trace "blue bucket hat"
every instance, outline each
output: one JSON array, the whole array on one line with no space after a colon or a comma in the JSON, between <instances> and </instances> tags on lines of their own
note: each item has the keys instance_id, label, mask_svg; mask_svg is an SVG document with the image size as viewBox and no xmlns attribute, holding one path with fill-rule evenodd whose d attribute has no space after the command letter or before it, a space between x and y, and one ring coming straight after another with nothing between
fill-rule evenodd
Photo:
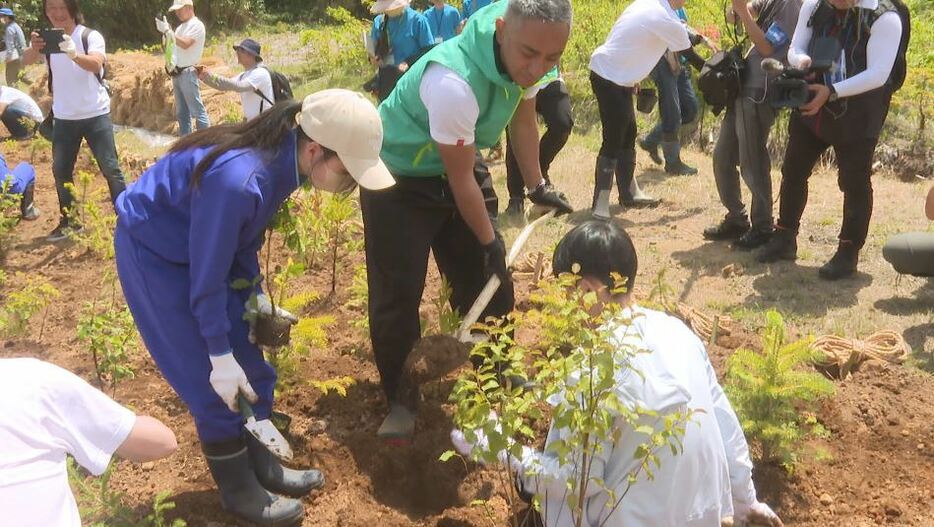
<instances>
[{"instance_id":1,"label":"blue bucket hat","mask_svg":"<svg viewBox=\"0 0 934 527\"><path fill-rule=\"evenodd\" d=\"M261 52L261 45L253 39L248 38L243 40L240 44L232 46L235 51L242 51L246 53L255 57L257 61L262 61Z\"/></svg>"},{"instance_id":2,"label":"blue bucket hat","mask_svg":"<svg viewBox=\"0 0 934 527\"><path fill-rule=\"evenodd\" d=\"M9 8L0 8L0 16L4 16L13 17L15 16L13 11Z\"/></svg>"}]
</instances>

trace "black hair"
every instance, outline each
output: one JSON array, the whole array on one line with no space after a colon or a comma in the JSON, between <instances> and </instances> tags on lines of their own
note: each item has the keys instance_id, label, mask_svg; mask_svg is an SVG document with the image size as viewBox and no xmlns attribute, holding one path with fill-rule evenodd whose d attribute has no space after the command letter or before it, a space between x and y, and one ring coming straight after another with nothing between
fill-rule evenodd
<instances>
[{"instance_id":1,"label":"black hair","mask_svg":"<svg viewBox=\"0 0 934 527\"><path fill-rule=\"evenodd\" d=\"M197 187L206 171L224 153L233 149L252 148L275 155L283 141L292 130L297 129L299 143L303 144L312 140L296 124L296 117L302 108L302 101L289 100L277 103L268 110L248 121L222 124L198 131L179 139L172 147L168 153L175 153L190 149L211 146L215 146L196 166L191 177L191 187ZM324 148L325 159L335 156L335 151Z\"/></svg>"},{"instance_id":2,"label":"black hair","mask_svg":"<svg viewBox=\"0 0 934 527\"><path fill-rule=\"evenodd\" d=\"M75 20L76 24L84 24L84 19L80 9L79 0L63 0L71 18ZM43 0L43 13L45 16L47 4L47 0Z\"/></svg>"},{"instance_id":3,"label":"black hair","mask_svg":"<svg viewBox=\"0 0 934 527\"><path fill-rule=\"evenodd\" d=\"M605 221L592 220L579 225L566 234L556 248L553 258L553 270L555 274L573 273L583 277L592 277L604 283L610 289L616 285L611 275L616 273L626 280L625 284L627 291L632 291L638 269L638 257L632 240L625 230L614 223Z\"/></svg>"}]
</instances>

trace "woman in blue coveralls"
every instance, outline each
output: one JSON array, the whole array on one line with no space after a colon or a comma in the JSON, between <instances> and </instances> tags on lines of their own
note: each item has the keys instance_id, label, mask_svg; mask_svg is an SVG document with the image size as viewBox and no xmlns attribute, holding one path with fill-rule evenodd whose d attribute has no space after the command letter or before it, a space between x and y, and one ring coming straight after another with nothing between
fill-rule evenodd
<instances>
[{"instance_id":1,"label":"woman in blue coveralls","mask_svg":"<svg viewBox=\"0 0 934 527\"><path fill-rule=\"evenodd\" d=\"M383 130L376 108L361 94L343 90L324 90L301 101L282 102L249 122L216 126L182 138L117 199L118 221L115 238L117 268L126 299L145 344L160 370L191 411L208 465L220 492L224 509L259 525L291 525L300 523L305 512L300 501L275 495L301 496L324 484L320 471L284 469L267 449L243 430L243 420L238 411L238 393L250 400L258 421L271 415L276 374L251 337L251 323L243 319L252 291L232 288L238 278L254 283L260 272L257 256L268 222L292 192L305 183L328 192L348 192L356 185L376 190L391 186L394 180L379 159ZM258 314L272 316L268 299L260 295Z\"/></svg>"},{"instance_id":2,"label":"woman in blue coveralls","mask_svg":"<svg viewBox=\"0 0 934 527\"><path fill-rule=\"evenodd\" d=\"M379 67L375 79L367 83L367 90L375 93L380 102L389 96L399 79L412 63L433 47L435 40L426 17L411 7L409 0L377 0L371 9L372 13L378 13L373 23L370 36L375 45L374 54L370 56L371 63Z\"/></svg>"},{"instance_id":3,"label":"woman in blue coveralls","mask_svg":"<svg viewBox=\"0 0 934 527\"><path fill-rule=\"evenodd\" d=\"M10 170L4 156L0 153L0 192L12 195L21 195L20 202L21 219L29 221L37 219L39 215L39 211L34 205L35 169L31 164L23 162L17 165L14 169Z\"/></svg>"}]
</instances>

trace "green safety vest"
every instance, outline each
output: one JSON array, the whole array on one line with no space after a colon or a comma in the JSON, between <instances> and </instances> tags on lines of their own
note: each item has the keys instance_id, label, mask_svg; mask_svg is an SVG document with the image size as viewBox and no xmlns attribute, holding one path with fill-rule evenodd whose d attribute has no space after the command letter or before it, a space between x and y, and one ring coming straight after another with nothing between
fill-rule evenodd
<instances>
[{"instance_id":1,"label":"green safety vest","mask_svg":"<svg viewBox=\"0 0 934 527\"><path fill-rule=\"evenodd\" d=\"M395 176L441 176L446 172L437 147L430 135L428 113L420 97L421 80L427 67L433 63L438 63L452 70L465 79L476 97L480 110L475 132L475 144L478 149L491 147L498 142L522 100L524 89L498 70L494 49L496 20L505 16L509 2L500 1L480 10L471 17L462 34L435 47L412 66L401 79L391 94L379 107L384 130L384 137L381 158ZM545 85L557 79L557 69L553 69L538 84Z\"/></svg>"}]
</instances>

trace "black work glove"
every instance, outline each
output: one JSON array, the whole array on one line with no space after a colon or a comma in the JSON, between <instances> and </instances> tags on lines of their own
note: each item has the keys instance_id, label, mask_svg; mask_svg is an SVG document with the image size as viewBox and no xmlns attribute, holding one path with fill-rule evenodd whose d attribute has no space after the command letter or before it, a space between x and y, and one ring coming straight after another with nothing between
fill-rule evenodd
<instances>
[{"instance_id":1,"label":"black work glove","mask_svg":"<svg viewBox=\"0 0 934 527\"><path fill-rule=\"evenodd\" d=\"M550 183L548 183L538 186L535 190L528 194L528 198L532 203L557 210L557 215L568 214L572 213L573 209L564 193L557 190Z\"/></svg>"},{"instance_id":2,"label":"black work glove","mask_svg":"<svg viewBox=\"0 0 934 527\"><path fill-rule=\"evenodd\" d=\"M497 233L493 241L482 247L483 253L484 275L486 280L493 275L497 275L504 284L511 282L511 277L506 264L506 251L505 244L501 236Z\"/></svg>"}]
</instances>

